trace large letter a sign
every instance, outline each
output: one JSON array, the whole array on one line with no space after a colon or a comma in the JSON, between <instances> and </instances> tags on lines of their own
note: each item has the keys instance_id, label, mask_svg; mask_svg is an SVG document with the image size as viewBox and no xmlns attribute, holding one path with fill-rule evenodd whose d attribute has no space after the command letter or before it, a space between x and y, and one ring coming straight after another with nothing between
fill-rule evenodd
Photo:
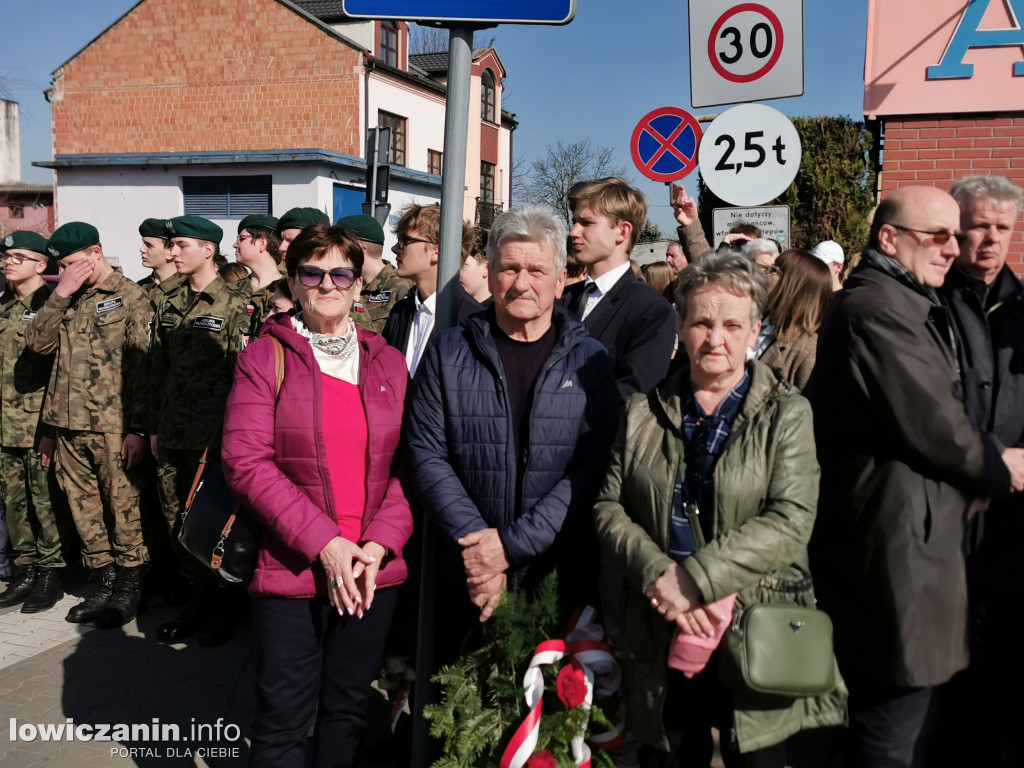
<instances>
[{"instance_id":1,"label":"large letter a sign","mask_svg":"<svg viewBox=\"0 0 1024 768\"><path fill-rule=\"evenodd\" d=\"M1021 60L1013 64L1013 77L1024 77L1024 29L1021 25L1021 20L1024 15L1024 0L970 0L939 63L927 68L927 80L958 79L970 79L974 73L974 65L962 61L970 48L1015 47L1021 48ZM1003 2L1014 26L1004 29L980 29L980 24L990 4Z\"/></svg>"}]
</instances>

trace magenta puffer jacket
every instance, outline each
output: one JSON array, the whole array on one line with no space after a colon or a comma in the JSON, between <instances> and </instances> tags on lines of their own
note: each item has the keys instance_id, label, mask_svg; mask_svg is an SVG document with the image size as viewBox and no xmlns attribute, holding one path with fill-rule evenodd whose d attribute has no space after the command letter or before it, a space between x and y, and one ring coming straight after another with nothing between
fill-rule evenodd
<instances>
[{"instance_id":1,"label":"magenta puffer jacket","mask_svg":"<svg viewBox=\"0 0 1024 768\"><path fill-rule=\"evenodd\" d=\"M406 579L408 571L401 552L414 527L409 505L391 465L399 442L408 373L403 355L378 336L358 328L360 387L367 418L369 441L367 477L331 477L328 472L323 434L321 373L308 341L293 330L289 316L276 316L266 321L260 338L250 344L238 357L234 383L227 402L222 451L224 471L231 489L264 526L258 563L248 590L254 595L306 598L327 595L325 575L316 558L327 543L339 534L334 507L333 483L366 483L367 501L360 542L376 541L391 552L377 577L377 588L397 585ZM269 334L278 339L285 349L285 376L277 396L274 349Z\"/></svg>"}]
</instances>

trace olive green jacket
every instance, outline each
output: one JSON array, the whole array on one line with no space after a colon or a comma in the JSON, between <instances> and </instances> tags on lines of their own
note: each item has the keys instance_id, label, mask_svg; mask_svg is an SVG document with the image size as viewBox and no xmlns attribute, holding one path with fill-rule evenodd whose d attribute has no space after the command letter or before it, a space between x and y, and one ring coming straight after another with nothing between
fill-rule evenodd
<instances>
[{"instance_id":1,"label":"olive green jacket","mask_svg":"<svg viewBox=\"0 0 1024 768\"><path fill-rule=\"evenodd\" d=\"M713 536L705 547L682 563L708 604L737 591L736 612L755 603L791 601L813 606L813 591L783 592L771 588L775 579L793 583L808 576L806 548L815 519L819 478L810 407L806 400L759 361L748 362L751 384L714 471L716 507L702 514L713 514ZM643 592L674 560L667 555L675 478L683 469L676 442L681 436L681 397L689 370L685 367L648 395L634 394L627 403L606 480L595 505L595 521L599 539L610 560L626 578L621 607L619 648L624 672L623 686L628 728L637 739L664 751L676 747L662 725L662 712L666 691L667 656L673 628L650 604ZM802 729L844 724L846 690L842 682L831 695L784 701L775 708L737 696L731 737L742 753L776 744Z\"/></svg>"},{"instance_id":2,"label":"olive green jacket","mask_svg":"<svg viewBox=\"0 0 1024 768\"><path fill-rule=\"evenodd\" d=\"M54 361L54 354L38 354L26 346L25 332L52 291L48 286L43 285L23 300L18 300L12 291L0 297L0 444L4 447L31 448L38 443L43 399Z\"/></svg>"}]
</instances>

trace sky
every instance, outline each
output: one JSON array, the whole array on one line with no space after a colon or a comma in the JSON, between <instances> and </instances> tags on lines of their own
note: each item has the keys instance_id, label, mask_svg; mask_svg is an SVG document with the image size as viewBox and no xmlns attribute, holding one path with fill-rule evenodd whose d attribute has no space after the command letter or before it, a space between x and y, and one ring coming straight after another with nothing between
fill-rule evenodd
<instances>
[{"instance_id":1,"label":"sky","mask_svg":"<svg viewBox=\"0 0 1024 768\"><path fill-rule=\"evenodd\" d=\"M675 225L665 184L646 180L632 164L629 145L634 126L646 113L663 106L677 106L696 115L720 112L728 107L691 108L687 3L676 0L579 0L575 19L566 26L504 25L479 33L486 42L491 38L507 71L502 107L516 114L519 126L514 135L515 156L529 162L557 140L572 141L588 137L595 146L613 148L616 163L626 168L629 179L647 195L650 206L649 218L667 235ZM50 86L51 73L135 4L133 0L40 0L5 4L5 36L0 51L0 94L20 103L22 143L22 181L44 185L52 180L51 172L30 164L51 157L50 110L43 92ZM804 0L804 96L763 102L791 116L841 115L862 119L864 57L868 0L840 2ZM691 194L696 194L696 171L684 180ZM727 0L714 0L727 7Z\"/></svg>"}]
</instances>

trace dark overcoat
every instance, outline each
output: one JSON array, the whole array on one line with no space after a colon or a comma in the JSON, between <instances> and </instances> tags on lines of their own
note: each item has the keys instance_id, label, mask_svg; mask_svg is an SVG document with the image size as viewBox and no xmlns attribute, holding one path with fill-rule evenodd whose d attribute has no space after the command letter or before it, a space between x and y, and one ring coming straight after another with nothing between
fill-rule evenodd
<instances>
[{"instance_id":1,"label":"dark overcoat","mask_svg":"<svg viewBox=\"0 0 1024 768\"><path fill-rule=\"evenodd\" d=\"M814 408L815 434L822 474L817 523L809 552L821 604L834 620L837 655L846 678L910 686L932 686L944 682L967 664L967 598L963 541L965 513L971 498L1006 495L1011 481L994 440L976 430L964 412L952 334L946 310L923 290L870 263L886 257L865 251L867 264L856 270L833 303L820 332L817 365L807 392Z\"/></svg>"}]
</instances>

